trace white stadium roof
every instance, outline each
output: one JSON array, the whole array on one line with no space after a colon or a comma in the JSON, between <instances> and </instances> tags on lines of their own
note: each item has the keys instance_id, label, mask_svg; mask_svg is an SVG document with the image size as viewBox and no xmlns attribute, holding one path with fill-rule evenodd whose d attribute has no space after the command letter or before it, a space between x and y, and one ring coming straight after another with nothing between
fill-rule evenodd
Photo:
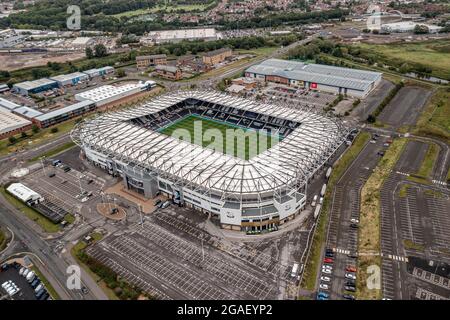
<instances>
[{"instance_id":1,"label":"white stadium roof","mask_svg":"<svg viewBox=\"0 0 450 320\"><path fill-rule=\"evenodd\" d=\"M72 133L72 137L78 144L107 155L117 160L149 169L174 181L197 186L220 194L263 194L286 188L290 185L304 183L306 177L310 177L342 143L348 131L338 119L326 116L311 109L293 109L272 104L267 104L210 91L184 91L164 95L138 106L126 110L103 114L93 119L78 124ZM247 160L242 159L183 141L173 137L132 124L129 120L142 116L153 114L189 98L255 112L301 123L298 127L275 146Z\"/></svg>"}]
</instances>

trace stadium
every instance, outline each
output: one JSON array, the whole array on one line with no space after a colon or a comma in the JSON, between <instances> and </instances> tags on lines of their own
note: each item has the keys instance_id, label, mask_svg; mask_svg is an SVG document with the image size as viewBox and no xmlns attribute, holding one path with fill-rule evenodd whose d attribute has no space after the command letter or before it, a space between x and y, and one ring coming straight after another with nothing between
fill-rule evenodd
<instances>
[{"instance_id":1,"label":"stadium","mask_svg":"<svg viewBox=\"0 0 450 320\"><path fill-rule=\"evenodd\" d=\"M236 230L251 231L273 229L298 215L305 207L308 182L324 165L346 139L349 132L339 119L326 115L308 107L275 105L232 96L213 91L181 91L163 95L139 105L119 111L104 113L92 119L80 122L71 133L73 140L80 146L89 162L106 170L113 175L121 176L126 188L150 199L161 193L171 198L173 202L193 208L219 218L221 227Z\"/></svg>"}]
</instances>

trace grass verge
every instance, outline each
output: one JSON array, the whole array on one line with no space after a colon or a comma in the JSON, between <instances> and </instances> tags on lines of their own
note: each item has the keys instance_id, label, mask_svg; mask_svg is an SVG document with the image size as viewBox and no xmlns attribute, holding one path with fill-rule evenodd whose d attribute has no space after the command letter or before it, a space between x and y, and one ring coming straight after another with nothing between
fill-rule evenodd
<instances>
[{"instance_id":1,"label":"grass verge","mask_svg":"<svg viewBox=\"0 0 450 320\"><path fill-rule=\"evenodd\" d=\"M407 192L410 187L410 185L406 184L402 184L401 189L400 187L399 194L398 192L399 197L403 198L407 196Z\"/></svg>"},{"instance_id":2,"label":"grass verge","mask_svg":"<svg viewBox=\"0 0 450 320\"><path fill-rule=\"evenodd\" d=\"M77 145L75 143L71 141L72 142L68 142L60 146L50 150L40 155L30 159L29 162L33 162L38 160L42 157L48 158L56 155L72 148Z\"/></svg>"},{"instance_id":3,"label":"grass verge","mask_svg":"<svg viewBox=\"0 0 450 320\"><path fill-rule=\"evenodd\" d=\"M430 178L431 174L439 152L439 147L438 145L434 143L430 143L426 154L417 174L418 175L426 178Z\"/></svg>"},{"instance_id":4,"label":"grass verge","mask_svg":"<svg viewBox=\"0 0 450 320\"><path fill-rule=\"evenodd\" d=\"M1 227L0 228L0 252L5 249L7 242L6 236L4 231L3 231Z\"/></svg>"},{"instance_id":5,"label":"grass verge","mask_svg":"<svg viewBox=\"0 0 450 320\"><path fill-rule=\"evenodd\" d=\"M326 237L327 226L329 211L332 199L333 190L337 182L346 170L355 159L370 139L370 134L366 132L361 132L356 138L353 144L343 155L334 166L332 173L328 182L327 190L324 199L320 220L315 232L311 246L310 256L304 271L302 286L303 287L308 290L314 290L316 283L318 267L320 263L321 253L322 246Z\"/></svg>"},{"instance_id":6,"label":"grass verge","mask_svg":"<svg viewBox=\"0 0 450 320\"><path fill-rule=\"evenodd\" d=\"M424 246L422 245L420 245L408 239L404 239L406 240L403 240L403 244L406 250L407 249L416 250L420 251L424 251Z\"/></svg>"},{"instance_id":7,"label":"grass verge","mask_svg":"<svg viewBox=\"0 0 450 320\"><path fill-rule=\"evenodd\" d=\"M58 294L54 288L47 279L40 271L36 266L32 266L31 268L45 286L48 292L51 296L53 300L61 300L60 296Z\"/></svg>"},{"instance_id":8,"label":"grass verge","mask_svg":"<svg viewBox=\"0 0 450 320\"><path fill-rule=\"evenodd\" d=\"M27 136L23 137L19 134L14 136L17 140L13 145L9 142L8 138L6 139L0 140L0 156L10 153L19 151L33 146L39 143L42 143L48 140L56 138L70 131L73 127L76 121L80 121L77 119L72 119L59 125L44 129L39 130L37 133L33 133L32 130L26 132ZM54 128L57 128L57 132L50 131Z\"/></svg>"},{"instance_id":9,"label":"grass verge","mask_svg":"<svg viewBox=\"0 0 450 320\"><path fill-rule=\"evenodd\" d=\"M60 228L59 224L54 223L39 213L35 210L27 206L17 199L8 193L4 187L0 188L0 192L10 204L15 207L23 213L31 220L37 223L45 232L49 233L53 233L58 232Z\"/></svg>"},{"instance_id":10,"label":"grass verge","mask_svg":"<svg viewBox=\"0 0 450 320\"><path fill-rule=\"evenodd\" d=\"M381 299L381 289L369 289L367 283L369 275L367 272L367 267L374 265L381 267L381 259L379 255L380 251L380 214L381 210L380 203L380 190L384 181L389 175L406 144L407 139L401 138L394 141L388 149L369 178L364 185L361 192L360 224L359 233L358 250L359 254L370 254L361 256L358 260L358 273L357 296L360 299Z\"/></svg>"}]
</instances>

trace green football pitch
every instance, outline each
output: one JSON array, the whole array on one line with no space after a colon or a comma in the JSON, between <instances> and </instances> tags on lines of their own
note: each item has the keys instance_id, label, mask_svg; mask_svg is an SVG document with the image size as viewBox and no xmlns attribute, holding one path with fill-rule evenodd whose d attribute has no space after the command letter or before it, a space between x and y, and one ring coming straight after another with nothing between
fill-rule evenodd
<instances>
[{"instance_id":1,"label":"green football pitch","mask_svg":"<svg viewBox=\"0 0 450 320\"><path fill-rule=\"evenodd\" d=\"M194 115L190 115L159 130L159 132L175 137L182 140L216 150L217 151L247 160L273 146L281 140L275 135L270 135L266 132L258 131L219 121L209 119Z\"/></svg>"}]
</instances>

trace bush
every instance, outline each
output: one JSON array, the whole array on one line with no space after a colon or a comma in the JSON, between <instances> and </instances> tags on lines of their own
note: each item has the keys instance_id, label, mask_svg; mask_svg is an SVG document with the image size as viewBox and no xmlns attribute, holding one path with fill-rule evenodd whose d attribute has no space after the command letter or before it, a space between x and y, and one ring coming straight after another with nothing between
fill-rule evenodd
<instances>
[{"instance_id":1,"label":"bush","mask_svg":"<svg viewBox=\"0 0 450 320\"><path fill-rule=\"evenodd\" d=\"M40 130L40 128L36 125L34 124L32 127L32 132L35 134L39 132Z\"/></svg>"},{"instance_id":2,"label":"bush","mask_svg":"<svg viewBox=\"0 0 450 320\"><path fill-rule=\"evenodd\" d=\"M58 128L56 127L52 127L54 128L51 128L50 132L53 133L57 133L58 132Z\"/></svg>"},{"instance_id":3,"label":"bush","mask_svg":"<svg viewBox=\"0 0 450 320\"><path fill-rule=\"evenodd\" d=\"M10 136L8 139L10 144L12 145L16 143L17 139L13 136Z\"/></svg>"}]
</instances>

